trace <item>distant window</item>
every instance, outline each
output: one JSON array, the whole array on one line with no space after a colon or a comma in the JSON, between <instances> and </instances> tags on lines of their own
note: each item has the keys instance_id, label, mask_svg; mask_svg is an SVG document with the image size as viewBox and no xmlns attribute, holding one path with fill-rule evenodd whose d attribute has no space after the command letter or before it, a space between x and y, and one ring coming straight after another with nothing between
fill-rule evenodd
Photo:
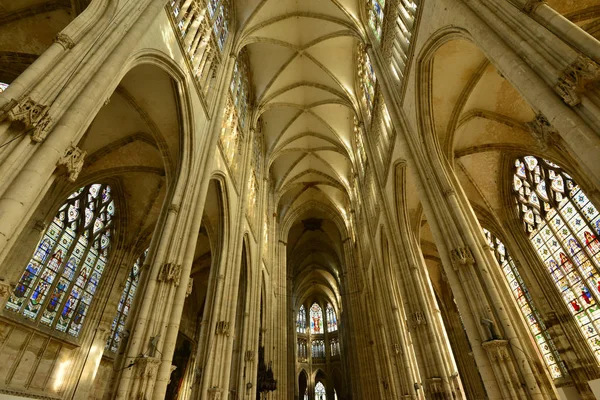
<instances>
[{"instance_id":1,"label":"distant window","mask_svg":"<svg viewBox=\"0 0 600 400\"><path fill-rule=\"evenodd\" d=\"M311 327L310 334L320 334L324 333L323 322L323 316L321 307L316 303L311 306L310 313L311 320L310 323L310 329Z\"/></svg>"},{"instance_id":2,"label":"distant window","mask_svg":"<svg viewBox=\"0 0 600 400\"><path fill-rule=\"evenodd\" d=\"M338 327L337 324L337 320L335 312L331 304L328 303L326 308L327 322L327 330L328 332L332 332L337 331Z\"/></svg>"}]
</instances>

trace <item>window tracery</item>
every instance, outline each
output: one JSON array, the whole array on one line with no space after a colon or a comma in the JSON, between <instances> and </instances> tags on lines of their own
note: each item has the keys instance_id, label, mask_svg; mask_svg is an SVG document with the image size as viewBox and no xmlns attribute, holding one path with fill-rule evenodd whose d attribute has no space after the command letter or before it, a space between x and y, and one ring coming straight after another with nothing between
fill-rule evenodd
<instances>
[{"instance_id":1,"label":"window tracery","mask_svg":"<svg viewBox=\"0 0 600 400\"><path fill-rule=\"evenodd\" d=\"M330 347L331 355L332 357L336 357L340 355L339 339L337 338L333 338L331 339L330 340Z\"/></svg>"},{"instance_id":2,"label":"window tracery","mask_svg":"<svg viewBox=\"0 0 600 400\"><path fill-rule=\"evenodd\" d=\"M113 320L111 327L111 332L106 345L106 350L117 352L120 344L124 338L125 325L130 311L137 288L142 267L146 258L148 252L148 248L135 262L128 275L127 281L118 304L117 314Z\"/></svg>"},{"instance_id":3,"label":"window tracery","mask_svg":"<svg viewBox=\"0 0 600 400\"><path fill-rule=\"evenodd\" d=\"M320 306L315 302L310 309L310 334L320 334L324 333L323 326L323 319L322 310Z\"/></svg>"},{"instance_id":4,"label":"window tracery","mask_svg":"<svg viewBox=\"0 0 600 400\"><path fill-rule=\"evenodd\" d=\"M312 358L315 359L324 359L325 357L325 344L324 340L320 339L314 339L316 340L312 340L311 346L311 350Z\"/></svg>"},{"instance_id":5,"label":"window tracery","mask_svg":"<svg viewBox=\"0 0 600 400\"><path fill-rule=\"evenodd\" d=\"M596 208L577 184L561 167L546 160L531 155L516 159L513 187L519 215L534 247L547 268L564 301L578 324L589 345L600 363L600 309L598 305L600 300L600 245L596 237L600 232L600 217Z\"/></svg>"},{"instance_id":6,"label":"window tracery","mask_svg":"<svg viewBox=\"0 0 600 400\"><path fill-rule=\"evenodd\" d=\"M484 233L489 244L503 272L515 299L533 337L541 353L545 363L553 379L561 378L565 373L560 357L538 311L535 306L528 290L518 271L514 262L503 243L489 231L484 228Z\"/></svg>"},{"instance_id":7,"label":"window tracery","mask_svg":"<svg viewBox=\"0 0 600 400\"><path fill-rule=\"evenodd\" d=\"M370 58L365 49L361 44L358 50L358 79L361 90L361 98L364 107L369 117L371 117L375 101L375 90L377 79Z\"/></svg>"},{"instance_id":8,"label":"window tracery","mask_svg":"<svg viewBox=\"0 0 600 400\"><path fill-rule=\"evenodd\" d=\"M66 201L60 208L39 242L13 293L7 301L6 309L42 324L75 337L79 335L88 310L108 260L115 208L110 186L101 184L93 184L81 188L70 195Z\"/></svg>"},{"instance_id":9,"label":"window tracery","mask_svg":"<svg viewBox=\"0 0 600 400\"><path fill-rule=\"evenodd\" d=\"M328 303L326 307L327 323L327 330L328 332L332 332L337 331L338 327L337 324L337 320L335 311L330 303Z\"/></svg>"},{"instance_id":10,"label":"window tracery","mask_svg":"<svg viewBox=\"0 0 600 400\"><path fill-rule=\"evenodd\" d=\"M306 333L306 310L304 306L305 305L301 305L297 315L296 328L297 332L300 333Z\"/></svg>"},{"instance_id":11,"label":"window tracery","mask_svg":"<svg viewBox=\"0 0 600 400\"><path fill-rule=\"evenodd\" d=\"M315 400L326 400L326 392L325 387L322 382L319 381L315 386Z\"/></svg>"},{"instance_id":12,"label":"window tracery","mask_svg":"<svg viewBox=\"0 0 600 400\"><path fill-rule=\"evenodd\" d=\"M303 339L299 338L297 342L297 350L298 358L300 362L306 362L308 356L307 353L307 339Z\"/></svg>"}]
</instances>

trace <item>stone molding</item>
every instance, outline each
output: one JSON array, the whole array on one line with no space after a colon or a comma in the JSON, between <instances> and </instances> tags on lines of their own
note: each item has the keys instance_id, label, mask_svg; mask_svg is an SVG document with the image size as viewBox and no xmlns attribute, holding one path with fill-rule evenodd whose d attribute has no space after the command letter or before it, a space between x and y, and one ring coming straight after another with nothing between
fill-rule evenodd
<instances>
[{"instance_id":1,"label":"stone molding","mask_svg":"<svg viewBox=\"0 0 600 400\"><path fill-rule=\"evenodd\" d=\"M252 350L247 350L245 353L245 358L244 358L246 362L250 362L254 361L255 357L255 352Z\"/></svg>"},{"instance_id":2,"label":"stone molding","mask_svg":"<svg viewBox=\"0 0 600 400\"><path fill-rule=\"evenodd\" d=\"M425 314L421 311L417 311L411 314L411 319L413 327L415 327L421 325L426 325L427 323L427 319Z\"/></svg>"},{"instance_id":3,"label":"stone molding","mask_svg":"<svg viewBox=\"0 0 600 400\"><path fill-rule=\"evenodd\" d=\"M581 94L584 93L588 85L600 80L600 67L596 62L585 56L579 56L576 61L567 66L564 71L560 74L555 88L559 95L563 98L564 102L573 107L581 103Z\"/></svg>"},{"instance_id":4,"label":"stone molding","mask_svg":"<svg viewBox=\"0 0 600 400\"><path fill-rule=\"evenodd\" d=\"M229 336L230 332L230 323L226 321L218 321L216 324L216 329L215 334L220 335Z\"/></svg>"},{"instance_id":5,"label":"stone molding","mask_svg":"<svg viewBox=\"0 0 600 400\"><path fill-rule=\"evenodd\" d=\"M457 270L462 267L469 265L474 265L474 258L471 251L469 247L462 247L451 250L451 260L455 270Z\"/></svg>"},{"instance_id":6,"label":"stone molding","mask_svg":"<svg viewBox=\"0 0 600 400\"><path fill-rule=\"evenodd\" d=\"M146 378L149 380L153 380L156 378L159 366L161 362L159 359L151 357L141 357L135 360L135 364L138 370L137 372L140 378Z\"/></svg>"},{"instance_id":7,"label":"stone molding","mask_svg":"<svg viewBox=\"0 0 600 400\"><path fill-rule=\"evenodd\" d=\"M77 179L80 173L83 168L85 159L87 152L71 144L65 151L64 155L60 157L57 163L57 167L63 167L66 169L68 177L67 178L69 182L74 183Z\"/></svg>"},{"instance_id":8,"label":"stone molding","mask_svg":"<svg viewBox=\"0 0 600 400\"><path fill-rule=\"evenodd\" d=\"M486 351L492 360L496 362L506 361L510 359L510 355L508 349L509 342L506 340L491 340L482 343L482 346Z\"/></svg>"},{"instance_id":9,"label":"stone molding","mask_svg":"<svg viewBox=\"0 0 600 400\"><path fill-rule=\"evenodd\" d=\"M49 113L49 106L44 105L37 102L28 97L24 97L19 101L13 99L0 109L0 122L7 120L13 124L16 123L21 124L24 131L31 134L31 140L36 143L44 141L48 134L51 123L51 119Z\"/></svg>"},{"instance_id":10,"label":"stone molding","mask_svg":"<svg viewBox=\"0 0 600 400\"><path fill-rule=\"evenodd\" d=\"M72 49L75 45L74 41L66 34L64 33L59 33L54 40L54 42L59 44L66 50Z\"/></svg>"},{"instance_id":11,"label":"stone molding","mask_svg":"<svg viewBox=\"0 0 600 400\"><path fill-rule=\"evenodd\" d=\"M217 387L213 387L208 389L208 399L211 400L220 400L223 390Z\"/></svg>"},{"instance_id":12,"label":"stone molding","mask_svg":"<svg viewBox=\"0 0 600 400\"><path fill-rule=\"evenodd\" d=\"M551 124L543 114L537 114L534 120L526 123L526 127L527 126L531 134L535 139L540 150L545 151L547 150L549 146L558 142L559 136L557 131Z\"/></svg>"},{"instance_id":13,"label":"stone molding","mask_svg":"<svg viewBox=\"0 0 600 400\"><path fill-rule=\"evenodd\" d=\"M179 284L182 270L181 265L176 264L172 263L165 263L161 269L158 275L158 282L173 282L177 287Z\"/></svg>"},{"instance_id":14,"label":"stone molding","mask_svg":"<svg viewBox=\"0 0 600 400\"><path fill-rule=\"evenodd\" d=\"M443 382L442 378L436 377L432 378L428 378L426 381L427 386L430 392L433 393L438 394L443 392Z\"/></svg>"}]
</instances>

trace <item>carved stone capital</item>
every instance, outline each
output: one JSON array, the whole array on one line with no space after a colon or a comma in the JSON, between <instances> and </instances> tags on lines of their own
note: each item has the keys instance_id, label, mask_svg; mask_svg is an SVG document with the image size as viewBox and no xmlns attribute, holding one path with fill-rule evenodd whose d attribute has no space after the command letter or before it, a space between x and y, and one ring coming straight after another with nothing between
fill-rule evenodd
<instances>
[{"instance_id":1,"label":"carved stone capital","mask_svg":"<svg viewBox=\"0 0 600 400\"><path fill-rule=\"evenodd\" d=\"M576 61L566 67L559 77L555 88L558 93L569 106L577 106L581 101L581 95L591 83L597 82L600 78L600 66L594 61L584 56L579 56Z\"/></svg>"},{"instance_id":2,"label":"carved stone capital","mask_svg":"<svg viewBox=\"0 0 600 400\"><path fill-rule=\"evenodd\" d=\"M177 287L179 284L182 270L181 265L170 263L165 263L161 269L158 275L158 282L173 282Z\"/></svg>"},{"instance_id":3,"label":"carved stone capital","mask_svg":"<svg viewBox=\"0 0 600 400\"><path fill-rule=\"evenodd\" d=\"M545 3L545 1L541 0L529 0L522 6L522 10L526 13L533 13L537 7Z\"/></svg>"},{"instance_id":4,"label":"carved stone capital","mask_svg":"<svg viewBox=\"0 0 600 400\"><path fill-rule=\"evenodd\" d=\"M31 140L37 143L41 142L47 137L51 122L49 114L49 107L36 102L29 97L23 97L20 101L12 100L0 109L0 122L7 120L14 124L20 124L22 129L27 133L31 133Z\"/></svg>"},{"instance_id":5,"label":"carved stone capital","mask_svg":"<svg viewBox=\"0 0 600 400\"><path fill-rule=\"evenodd\" d=\"M491 360L498 362L506 361L510 359L510 355L508 349L509 344L507 340L491 340L482 343L482 346L487 353Z\"/></svg>"},{"instance_id":6,"label":"carved stone capital","mask_svg":"<svg viewBox=\"0 0 600 400\"><path fill-rule=\"evenodd\" d=\"M156 378L159 366L161 361L159 359L152 357L138 357L135 361L137 375L141 378L145 378L149 380L153 380Z\"/></svg>"},{"instance_id":7,"label":"carved stone capital","mask_svg":"<svg viewBox=\"0 0 600 400\"><path fill-rule=\"evenodd\" d=\"M208 389L208 399L211 400L220 400L223 390L217 387L213 387Z\"/></svg>"},{"instance_id":8,"label":"carved stone capital","mask_svg":"<svg viewBox=\"0 0 600 400\"><path fill-rule=\"evenodd\" d=\"M427 378L426 383L428 389L430 393L434 393L438 394L443 392L443 382L442 378L436 377L432 378Z\"/></svg>"},{"instance_id":9,"label":"carved stone capital","mask_svg":"<svg viewBox=\"0 0 600 400\"><path fill-rule=\"evenodd\" d=\"M85 156L87 155L87 152L80 149L72 144L65 150L64 155L60 158L57 163L57 167L63 167L66 169L68 176L68 181L72 183L76 181L84 165Z\"/></svg>"},{"instance_id":10,"label":"carved stone capital","mask_svg":"<svg viewBox=\"0 0 600 400\"><path fill-rule=\"evenodd\" d=\"M59 33L54 40L54 42L59 44L66 50L72 49L75 45L74 41L67 35L63 33Z\"/></svg>"},{"instance_id":11,"label":"carved stone capital","mask_svg":"<svg viewBox=\"0 0 600 400\"><path fill-rule=\"evenodd\" d=\"M402 355L403 353L401 345L398 343L394 343L393 346L393 350L395 355Z\"/></svg>"},{"instance_id":12,"label":"carved stone capital","mask_svg":"<svg viewBox=\"0 0 600 400\"><path fill-rule=\"evenodd\" d=\"M474 259L470 248L466 247L462 247L451 250L451 260L455 270L457 270L462 267L474 264Z\"/></svg>"},{"instance_id":13,"label":"carved stone capital","mask_svg":"<svg viewBox=\"0 0 600 400\"><path fill-rule=\"evenodd\" d=\"M559 139L559 135L556 129L554 128L543 114L537 114L535 119L531 121L526 124L531 134L535 139L541 151L546 151L550 145L557 143Z\"/></svg>"},{"instance_id":14,"label":"carved stone capital","mask_svg":"<svg viewBox=\"0 0 600 400\"><path fill-rule=\"evenodd\" d=\"M246 362L250 362L254 361L255 357L255 352L252 350L247 350L245 353L245 358L244 358Z\"/></svg>"},{"instance_id":15,"label":"carved stone capital","mask_svg":"<svg viewBox=\"0 0 600 400\"><path fill-rule=\"evenodd\" d=\"M178 204L174 204L174 203L169 206L168 211L176 214L179 213L180 209L180 206Z\"/></svg>"},{"instance_id":16,"label":"carved stone capital","mask_svg":"<svg viewBox=\"0 0 600 400\"><path fill-rule=\"evenodd\" d=\"M411 317L411 322L413 326L413 327L421 325L426 325L427 323L426 315L421 311L417 311L413 313L412 313L410 319Z\"/></svg>"},{"instance_id":17,"label":"carved stone capital","mask_svg":"<svg viewBox=\"0 0 600 400\"><path fill-rule=\"evenodd\" d=\"M216 329L215 334L220 335L229 336L230 332L230 323L226 321L218 321L216 325Z\"/></svg>"}]
</instances>

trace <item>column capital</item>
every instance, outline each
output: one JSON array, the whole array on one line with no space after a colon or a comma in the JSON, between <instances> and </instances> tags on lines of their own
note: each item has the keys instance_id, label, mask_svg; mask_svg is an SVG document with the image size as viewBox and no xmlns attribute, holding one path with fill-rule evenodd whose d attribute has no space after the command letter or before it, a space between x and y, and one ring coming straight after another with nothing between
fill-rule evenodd
<instances>
[{"instance_id":1,"label":"column capital","mask_svg":"<svg viewBox=\"0 0 600 400\"><path fill-rule=\"evenodd\" d=\"M67 174L67 180L72 183L76 181L80 173L83 168L85 159L87 152L83 150L72 144L67 147L64 154L59 159L56 164L58 168L65 169Z\"/></svg>"},{"instance_id":2,"label":"column capital","mask_svg":"<svg viewBox=\"0 0 600 400\"><path fill-rule=\"evenodd\" d=\"M0 108L0 122L7 120L12 123L21 124L21 129L27 133L31 133L31 140L36 143L44 141L49 132L52 121L49 112L49 106L37 102L28 97L24 97L18 101L14 99L10 100L7 104Z\"/></svg>"},{"instance_id":3,"label":"column capital","mask_svg":"<svg viewBox=\"0 0 600 400\"><path fill-rule=\"evenodd\" d=\"M62 33L58 33L54 40L54 42L59 44L66 50L72 49L75 45L75 44L72 38L66 34L61 32Z\"/></svg>"},{"instance_id":4,"label":"column capital","mask_svg":"<svg viewBox=\"0 0 600 400\"><path fill-rule=\"evenodd\" d=\"M451 250L450 254L452 263L456 271L461 267L474 264L474 259L471 251L469 247L465 246L466 247L461 247Z\"/></svg>"},{"instance_id":5,"label":"column capital","mask_svg":"<svg viewBox=\"0 0 600 400\"><path fill-rule=\"evenodd\" d=\"M482 347L487 353L490 358L496 362L506 361L510 359L510 355L508 350L509 342L506 340L490 340L482 343Z\"/></svg>"},{"instance_id":6,"label":"column capital","mask_svg":"<svg viewBox=\"0 0 600 400\"><path fill-rule=\"evenodd\" d=\"M165 263L161 268L158 275L158 282L173 282L177 286L179 285L182 271L182 266L177 264L171 263Z\"/></svg>"},{"instance_id":7,"label":"column capital","mask_svg":"<svg viewBox=\"0 0 600 400\"><path fill-rule=\"evenodd\" d=\"M581 103L581 94L584 93L589 85L600 80L600 66L593 60L585 56L579 55L576 60L565 68L559 76L555 89L559 95L563 98L564 102L573 107Z\"/></svg>"}]
</instances>

